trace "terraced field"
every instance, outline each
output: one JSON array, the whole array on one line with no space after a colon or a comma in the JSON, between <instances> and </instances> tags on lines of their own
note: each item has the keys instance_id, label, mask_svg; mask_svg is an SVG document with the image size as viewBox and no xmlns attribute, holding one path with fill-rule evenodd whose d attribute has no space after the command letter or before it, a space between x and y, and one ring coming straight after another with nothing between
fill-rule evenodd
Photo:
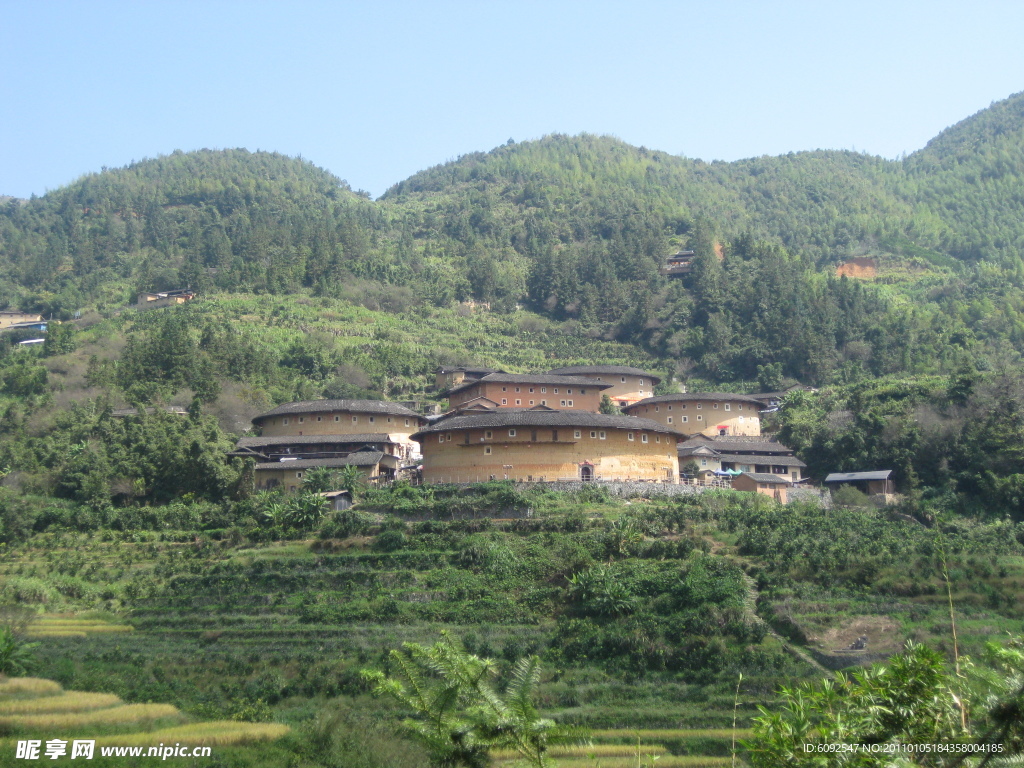
<instances>
[{"instance_id":1,"label":"terraced field","mask_svg":"<svg viewBox=\"0 0 1024 768\"><path fill-rule=\"evenodd\" d=\"M51 740L61 740L66 754L54 759L70 759L71 744L77 739L95 741L93 765L132 765L135 761L129 756L104 756L103 749L109 747L141 747L145 750L139 759L144 760L149 747L174 744L189 749L206 746L224 749L277 740L289 732L288 726L277 723L256 723L232 721L197 722L169 704L126 704L119 697L109 694L66 691L54 681L36 678L0 678L0 730L9 737L0 740L0 764L6 764L15 755L18 741L38 740L41 746Z\"/></svg>"}]
</instances>

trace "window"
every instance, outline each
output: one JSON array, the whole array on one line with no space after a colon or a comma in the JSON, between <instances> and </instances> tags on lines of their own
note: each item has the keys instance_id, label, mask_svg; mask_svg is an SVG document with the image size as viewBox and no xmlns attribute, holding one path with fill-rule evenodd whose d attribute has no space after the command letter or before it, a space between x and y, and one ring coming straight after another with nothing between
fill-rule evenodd
<instances>
[{"instance_id":1,"label":"window","mask_svg":"<svg viewBox=\"0 0 1024 768\"><path fill-rule=\"evenodd\" d=\"M518 393L522 390L521 389L520 387L515 387L515 392Z\"/></svg>"},{"instance_id":2,"label":"window","mask_svg":"<svg viewBox=\"0 0 1024 768\"><path fill-rule=\"evenodd\" d=\"M701 421L703 420L701 415L697 415L697 421Z\"/></svg>"},{"instance_id":3,"label":"window","mask_svg":"<svg viewBox=\"0 0 1024 768\"><path fill-rule=\"evenodd\" d=\"M511 437L515 437L516 435L516 430L514 429L509 429L508 432L508 436Z\"/></svg>"},{"instance_id":4,"label":"window","mask_svg":"<svg viewBox=\"0 0 1024 768\"><path fill-rule=\"evenodd\" d=\"M628 432L627 434L627 438L630 442L634 440L634 433L632 432Z\"/></svg>"},{"instance_id":5,"label":"window","mask_svg":"<svg viewBox=\"0 0 1024 768\"><path fill-rule=\"evenodd\" d=\"M561 407L566 407L567 400L561 400L560 403Z\"/></svg>"},{"instance_id":6,"label":"window","mask_svg":"<svg viewBox=\"0 0 1024 768\"><path fill-rule=\"evenodd\" d=\"M452 441L452 435L451 433L447 433L446 438L448 442Z\"/></svg>"},{"instance_id":7,"label":"window","mask_svg":"<svg viewBox=\"0 0 1024 768\"><path fill-rule=\"evenodd\" d=\"M491 455L492 451L492 450L491 446L485 446L484 450L484 454L487 455Z\"/></svg>"},{"instance_id":8,"label":"window","mask_svg":"<svg viewBox=\"0 0 1024 768\"><path fill-rule=\"evenodd\" d=\"M640 379L639 382L640 387L643 387L644 383L644 380L642 379Z\"/></svg>"},{"instance_id":9,"label":"window","mask_svg":"<svg viewBox=\"0 0 1024 768\"><path fill-rule=\"evenodd\" d=\"M289 417L288 419L287 417L283 419L283 425L288 425L290 422Z\"/></svg>"},{"instance_id":10,"label":"window","mask_svg":"<svg viewBox=\"0 0 1024 768\"><path fill-rule=\"evenodd\" d=\"M492 432L491 430L487 430L486 432L485 430L485 438L487 439L491 439L492 437Z\"/></svg>"},{"instance_id":11,"label":"window","mask_svg":"<svg viewBox=\"0 0 1024 768\"><path fill-rule=\"evenodd\" d=\"M702 409L702 403L697 403L696 407L698 410Z\"/></svg>"},{"instance_id":12,"label":"window","mask_svg":"<svg viewBox=\"0 0 1024 768\"><path fill-rule=\"evenodd\" d=\"M738 419L739 423L744 423L744 418L743 416L739 416Z\"/></svg>"},{"instance_id":13,"label":"window","mask_svg":"<svg viewBox=\"0 0 1024 768\"><path fill-rule=\"evenodd\" d=\"M673 410L673 406L672 405L668 405L667 408L667 410L671 412Z\"/></svg>"},{"instance_id":14,"label":"window","mask_svg":"<svg viewBox=\"0 0 1024 768\"><path fill-rule=\"evenodd\" d=\"M656 442L658 443L662 442L661 441L660 435L656 435Z\"/></svg>"},{"instance_id":15,"label":"window","mask_svg":"<svg viewBox=\"0 0 1024 768\"><path fill-rule=\"evenodd\" d=\"M337 422L341 421L340 420L340 416L336 415L334 417L334 421Z\"/></svg>"},{"instance_id":16,"label":"window","mask_svg":"<svg viewBox=\"0 0 1024 768\"><path fill-rule=\"evenodd\" d=\"M303 474L301 471L297 471L299 472L296 472L296 478L302 478Z\"/></svg>"},{"instance_id":17,"label":"window","mask_svg":"<svg viewBox=\"0 0 1024 768\"><path fill-rule=\"evenodd\" d=\"M701 465L702 467L706 467L707 465L707 459L701 459Z\"/></svg>"},{"instance_id":18,"label":"window","mask_svg":"<svg viewBox=\"0 0 1024 768\"><path fill-rule=\"evenodd\" d=\"M566 393L568 394L572 394L573 392L571 388L567 388Z\"/></svg>"},{"instance_id":19,"label":"window","mask_svg":"<svg viewBox=\"0 0 1024 768\"><path fill-rule=\"evenodd\" d=\"M537 442L538 435L537 430L532 430L531 433L531 442Z\"/></svg>"},{"instance_id":20,"label":"window","mask_svg":"<svg viewBox=\"0 0 1024 768\"><path fill-rule=\"evenodd\" d=\"M583 395L587 394L586 393L586 390L582 388L580 390L580 394Z\"/></svg>"},{"instance_id":21,"label":"window","mask_svg":"<svg viewBox=\"0 0 1024 768\"><path fill-rule=\"evenodd\" d=\"M621 384L626 382L626 378L624 376L620 377L620 379Z\"/></svg>"},{"instance_id":22,"label":"window","mask_svg":"<svg viewBox=\"0 0 1024 768\"><path fill-rule=\"evenodd\" d=\"M687 405L686 404L682 404L681 406L681 410L685 410L687 409Z\"/></svg>"},{"instance_id":23,"label":"window","mask_svg":"<svg viewBox=\"0 0 1024 768\"><path fill-rule=\"evenodd\" d=\"M743 410L743 406L742 404L738 404L737 409L741 411Z\"/></svg>"},{"instance_id":24,"label":"window","mask_svg":"<svg viewBox=\"0 0 1024 768\"><path fill-rule=\"evenodd\" d=\"M391 417L387 417L387 423L392 423L392 419Z\"/></svg>"},{"instance_id":25,"label":"window","mask_svg":"<svg viewBox=\"0 0 1024 768\"><path fill-rule=\"evenodd\" d=\"M647 433L643 433L642 435L641 433L641 442L643 443L647 443L649 442Z\"/></svg>"},{"instance_id":26,"label":"window","mask_svg":"<svg viewBox=\"0 0 1024 768\"><path fill-rule=\"evenodd\" d=\"M541 400L541 404L542 406L546 406L546 400Z\"/></svg>"},{"instance_id":27,"label":"window","mask_svg":"<svg viewBox=\"0 0 1024 768\"><path fill-rule=\"evenodd\" d=\"M304 423L304 417L299 417L298 419L298 423Z\"/></svg>"},{"instance_id":28,"label":"window","mask_svg":"<svg viewBox=\"0 0 1024 768\"><path fill-rule=\"evenodd\" d=\"M547 392L547 388L545 387L541 387L541 393L545 393Z\"/></svg>"},{"instance_id":29,"label":"window","mask_svg":"<svg viewBox=\"0 0 1024 768\"><path fill-rule=\"evenodd\" d=\"M575 430L574 433L574 438L576 439L580 439L581 437L581 431L579 430Z\"/></svg>"},{"instance_id":30,"label":"window","mask_svg":"<svg viewBox=\"0 0 1024 768\"><path fill-rule=\"evenodd\" d=\"M681 421L682 419L682 423L687 423L688 421L688 416L682 416Z\"/></svg>"},{"instance_id":31,"label":"window","mask_svg":"<svg viewBox=\"0 0 1024 768\"><path fill-rule=\"evenodd\" d=\"M521 399L516 399L514 403L518 406L522 404L522 403Z\"/></svg>"},{"instance_id":32,"label":"window","mask_svg":"<svg viewBox=\"0 0 1024 768\"><path fill-rule=\"evenodd\" d=\"M503 405L507 405L508 402L506 398L502 398L501 403Z\"/></svg>"},{"instance_id":33,"label":"window","mask_svg":"<svg viewBox=\"0 0 1024 768\"><path fill-rule=\"evenodd\" d=\"M599 434L599 438L603 440L606 439L606 432L604 431L600 431Z\"/></svg>"},{"instance_id":34,"label":"window","mask_svg":"<svg viewBox=\"0 0 1024 768\"><path fill-rule=\"evenodd\" d=\"M567 401L568 407L573 407L573 400L569 400Z\"/></svg>"},{"instance_id":35,"label":"window","mask_svg":"<svg viewBox=\"0 0 1024 768\"><path fill-rule=\"evenodd\" d=\"M410 424L409 419L405 419L404 425L407 427L411 425Z\"/></svg>"},{"instance_id":36,"label":"window","mask_svg":"<svg viewBox=\"0 0 1024 768\"><path fill-rule=\"evenodd\" d=\"M668 418L667 416L667 424L671 425L672 423L673 425L673 417L669 416Z\"/></svg>"},{"instance_id":37,"label":"window","mask_svg":"<svg viewBox=\"0 0 1024 768\"><path fill-rule=\"evenodd\" d=\"M535 402L534 400L530 400L529 403L530 406L532 406L536 403Z\"/></svg>"},{"instance_id":38,"label":"window","mask_svg":"<svg viewBox=\"0 0 1024 768\"><path fill-rule=\"evenodd\" d=\"M553 388L553 392L554 394L558 394L559 392L558 388Z\"/></svg>"},{"instance_id":39,"label":"window","mask_svg":"<svg viewBox=\"0 0 1024 768\"><path fill-rule=\"evenodd\" d=\"M322 417L318 416L317 417L316 419L318 423L319 422L322 421Z\"/></svg>"},{"instance_id":40,"label":"window","mask_svg":"<svg viewBox=\"0 0 1024 768\"><path fill-rule=\"evenodd\" d=\"M594 440L597 436L597 432L595 431L591 431L590 433L590 437Z\"/></svg>"},{"instance_id":41,"label":"window","mask_svg":"<svg viewBox=\"0 0 1024 768\"><path fill-rule=\"evenodd\" d=\"M443 434L439 434L439 443L444 443L444 436Z\"/></svg>"},{"instance_id":42,"label":"window","mask_svg":"<svg viewBox=\"0 0 1024 768\"><path fill-rule=\"evenodd\" d=\"M375 423L375 418L374 416L370 416L368 419L369 423L371 424Z\"/></svg>"},{"instance_id":43,"label":"window","mask_svg":"<svg viewBox=\"0 0 1024 768\"><path fill-rule=\"evenodd\" d=\"M714 403L713 405L713 409L717 409L719 408L719 404L718 403Z\"/></svg>"},{"instance_id":44,"label":"window","mask_svg":"<svg viewBox=\"0 0 1024 768\"><path fill-rule=\"evenodd\" d=\"M353 415L351 418L352 423L357 423L358 421L358 416Z\"/></svg>"},{"instance_id":45,"label":"window","mask_svg":"<svg viewBox=\"0 0 1024 768\"><path fill-rule=\"evenodd\" d=\"M655 412L660 412L660 406L655 406Z\"/></svg>"},{"instance_id":46,"label":"window","mask_svg":"<svg viewBox=\"0 0 1024 768\"><path fill-rule=\"evenodd\" d=\"M508 388L503 386L501 389L502 392L506 392Z\"/></svg>"}]
</instances>

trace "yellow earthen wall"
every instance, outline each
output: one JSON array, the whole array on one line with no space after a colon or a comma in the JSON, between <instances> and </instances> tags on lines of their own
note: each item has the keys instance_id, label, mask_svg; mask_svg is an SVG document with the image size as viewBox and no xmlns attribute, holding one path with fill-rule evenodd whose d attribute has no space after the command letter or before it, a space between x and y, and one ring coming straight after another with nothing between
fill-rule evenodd
<instances>
[{"instance_id":1,"label":"yellow earthen wall","mask_svg":"<svg viewBox=\"0 0 1024 768\"><path fill-rule=\"evenodd\" d=\"M678 483L676 437L657 433L634 431L630 441L626 430L557 427L558 441L554 442L551 427L513 427L516 434L510 437L508 428L460 430L430 434L423 439L424 475L425 482L474 482L506 478L521 481L580 479L580 463L593 463L593 480L639 480Z\"/></svg>"},{"instance_id":2,"label":"yellow earthen wall","mask_svg":"<svg viewBox=\"0 0 1024 768\"><path fill-rule=\"evenodd\" d=\"M385 433L402 448L401 453L404 459L411 454L418 455L419 445L409 437L420 428L421 423L418 418L381 414L372 414L332 411L306 414L279 415L264 419L260 425L261 435L265 437L311 435L342 435L372 433Z\"/></svg>"},{"instance_id":3,"label":"yellow earthen wall","mask_svg":"<svg viewBox=\"0 0 1024 768\"><path fill-rule=\"evenodd\" d=\"M629 415L653 420L688 435L701 434L718 435L722 427L727 428L727 435L754 436L761 436L759 411L758 406L750 403L742 403L711 400L689 400L682 402L663 402L636 407L629 409Z\"/></svg>"},{"instance_id":4,"label":"yellow earthen wall","mask_svg":"<svg viewBox=\"0 0 1024 768\"><path fill-rule=\"evenodd\" d=\"M601 394L606 394L616 406L620 406L624 403L629 405L654 395L654 384L651 378L627 375L605 374L593 375L589 374L585 377L598 380L608 384L613 384L610 388L603 390Z\"/></svg>"},{"instance_id":5,"label":"yellow earthen wall","mask_svg":"<svg viewBox=\"0 0 1024 768\"><path fill-rule=\"evenodd\" d=\"M288 462L282 462L282 469L257 469L255 473L255 485L258 490L269 488L268 483L277 480L277 487L283 486L286 492L297 492L301 487L306 474L310 469L296 469L287 467ZM367 479L375 473L376 467L358 467Z\"/></svg>"},{"instance_id":6,"label":"yellow earthen wall","mask_svg":"<svg viewBox=\"0 0 1024 768\"><path fill-rule=\"evenodd\" d=\"M452 395L449 400L449 408L455 408L468 401L480 397L485 397L497 403L499 407L522 408L543 405L555 410L579 410L597 413L600 405L602 390L592 387L556 385L504 384L493 382L482 382Z\"/></svg>"}]
</instances>

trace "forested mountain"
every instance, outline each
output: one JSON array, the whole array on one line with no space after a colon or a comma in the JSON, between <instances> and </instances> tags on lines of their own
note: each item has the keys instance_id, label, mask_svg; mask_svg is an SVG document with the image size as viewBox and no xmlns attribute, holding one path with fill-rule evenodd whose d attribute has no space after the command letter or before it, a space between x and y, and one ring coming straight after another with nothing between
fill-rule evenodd
<instances>
[{"instance_id":1,"label":"forested mountain","mask_svg":"<svg viewBox=\"0 0 1024 768\"><path fill-rule=\"evenodd\" d=\"M672 368L721 383L787 376L818 384L886 373L947 371L1018 348L1024 332L1024 94L1015 95L945 131L920 151L898 162L845 151L815 151L725 163L687 159L593 135L553 136L470 155L416 174L374 201L304 160L241 150L182 152L89 176L30 202L9 200L0 210L0 302L61 317L91 306L109 314L130 303L136 290L192 286L207 297L223 292L320 295L400 314L421 303L444 308L467 298L487 302L500 314L524 305L557 322L572 321L579 333L630 343ZM870 284L835 278L833 266L853 256L874 257L882 267L881 278ZM682 246L698 250L695 273L686 280L668 280L657 273L666 255Z\"/></svg>"}]
</instances>

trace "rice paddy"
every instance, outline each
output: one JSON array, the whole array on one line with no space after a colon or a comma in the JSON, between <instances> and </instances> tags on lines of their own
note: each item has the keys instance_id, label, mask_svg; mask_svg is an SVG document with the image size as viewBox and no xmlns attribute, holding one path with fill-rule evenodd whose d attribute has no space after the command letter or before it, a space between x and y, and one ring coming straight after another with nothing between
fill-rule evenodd
<instances>
[{"instance_id":1,"label":"rice paddy","mask_svg":"<svg viewBox=\"0 0 1024 768\"><path fill-rule=\"evenodd\" d=\"M78 617L73 614L43 614L33 621L26 632L28 637L35 639L58 637L64 638L69 637L85 638L90 635L98 634L125 633L135 631L131 625L119 624L100 618L93 618L88 616Z\"/></svg>"},{"instance_id":2,"label":"rice paddy","mask_svg":"<svg viewBox=\"0 0 1024 768\"><path fill-rule=\"evenodd\" d=\"M118 697L111 694L75 692L66 692L61 694L36 698L12 700L0 700L0 718L14 716L79 712L117 706L122 703Z\"/></svg>"},{"instance_id":3,"label":"rice paddy","mask_svg":"<svg viewBox=\"0 0 1024 768\"><path fill-rule=\"evenodd\" d=\"M15 737L62 738L73 736L96 737L97 745L144 746L180 742L194 745L229 746L276 740L289 732L288 726L275 723L255 723L236 721L187 722L187 717L171 704L149 703L125 703L113 694L64 691L53 681L31 678L0 679L0 728Z\"/></svg>"}]
</instances>

